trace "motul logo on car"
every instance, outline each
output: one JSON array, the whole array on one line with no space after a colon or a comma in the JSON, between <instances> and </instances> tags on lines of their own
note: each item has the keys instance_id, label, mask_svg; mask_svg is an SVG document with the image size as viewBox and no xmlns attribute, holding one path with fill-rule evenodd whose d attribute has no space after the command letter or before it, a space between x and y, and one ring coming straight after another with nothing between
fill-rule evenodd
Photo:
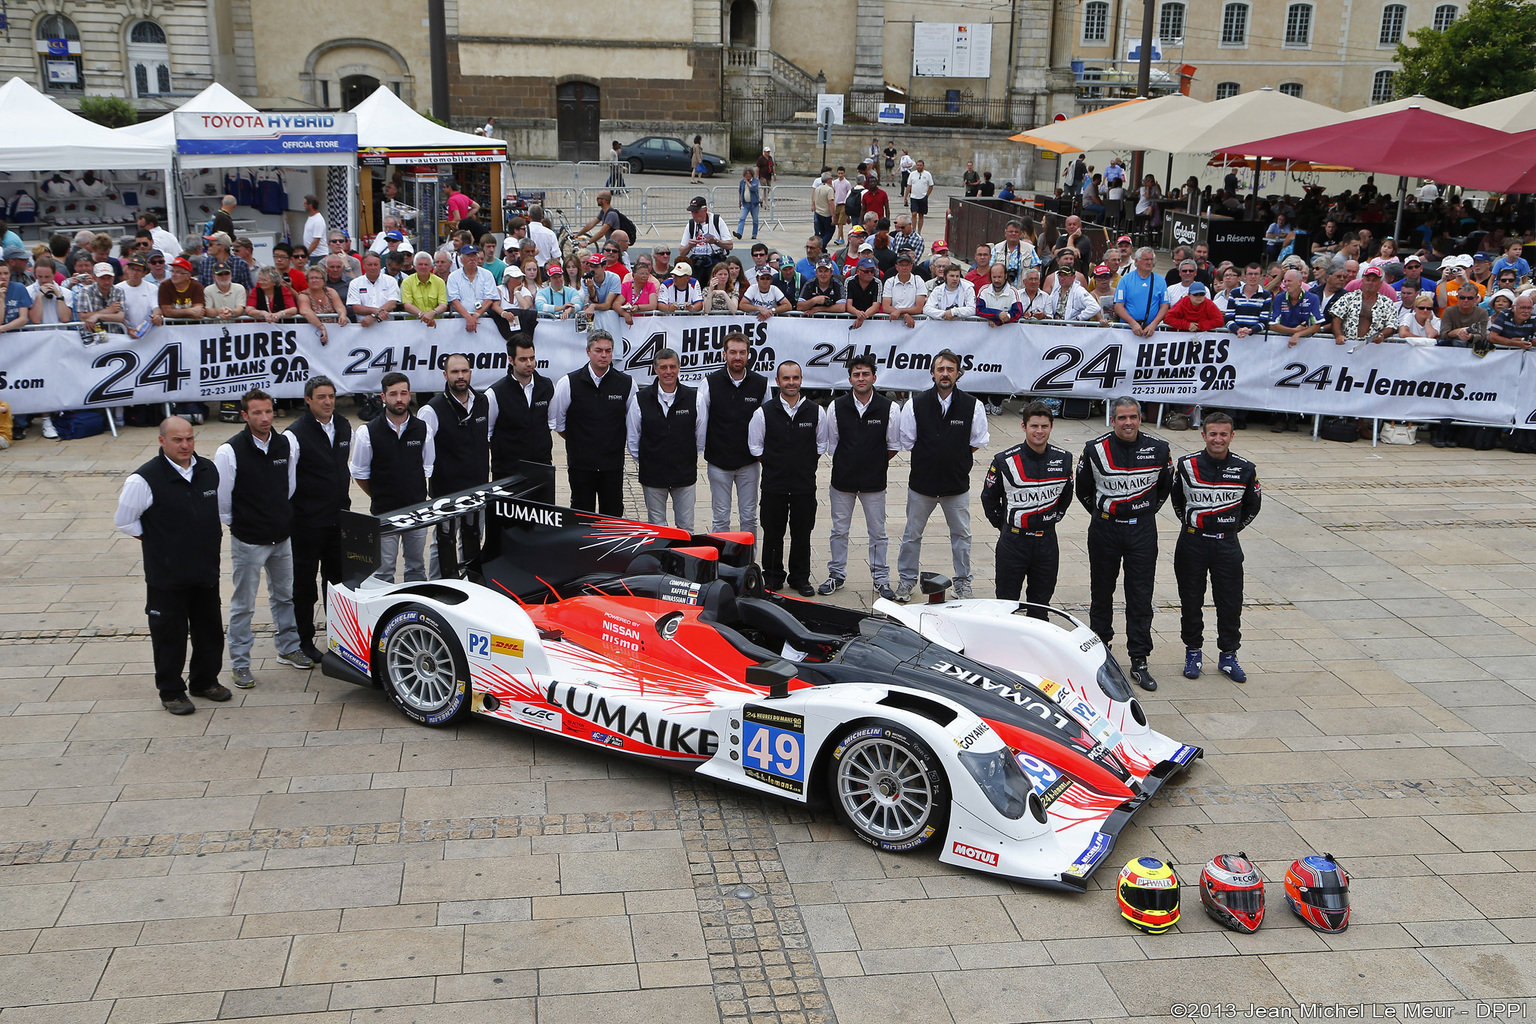
<instances>
[{"instance_id":1,"label":"motul logo on car","mask_svg":"<svg viewBox=\"0 0 1536 1024\"><path fill-rule=\"evenodd\" d=\"M995 868L999 862L999 855L994 852L973 847L956 841L952 845L952 852L957 856L973 860Z\"/></svg>"}]
</instances>

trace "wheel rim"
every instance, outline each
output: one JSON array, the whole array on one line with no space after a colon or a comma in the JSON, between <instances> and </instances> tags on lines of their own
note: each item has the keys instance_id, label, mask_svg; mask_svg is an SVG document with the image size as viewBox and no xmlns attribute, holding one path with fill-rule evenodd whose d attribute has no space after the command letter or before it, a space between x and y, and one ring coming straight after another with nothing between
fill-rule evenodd
<instances>
[{"instance_id":1,"label":"wheel rim","mask_svg":"<svg viewBox=\"0 0 1536 1024\"><path fill-rule=\"evenodd\" d=\"M907 746L886 738L870 738L855 744L841 759L838 770L838 791L844 810L859 829L884 841L899 842L916 837L928 824L934 808L934 795L926 768Z\"/></svg>"},{"instance_id":2,"label":"wheel rim","mask_svg":"<svg viewBox=\"0 0 1536 1024\"><path fill-rule=\"evenodd\" d=\"M455 692L457 681L452 652L445 641L435 630L420 624L409 624L400 628L390 639L386 656L387 668L392 685L401 699L413 708L422 711L434 711L445 705Z\"/></svg>"}]
</instances>

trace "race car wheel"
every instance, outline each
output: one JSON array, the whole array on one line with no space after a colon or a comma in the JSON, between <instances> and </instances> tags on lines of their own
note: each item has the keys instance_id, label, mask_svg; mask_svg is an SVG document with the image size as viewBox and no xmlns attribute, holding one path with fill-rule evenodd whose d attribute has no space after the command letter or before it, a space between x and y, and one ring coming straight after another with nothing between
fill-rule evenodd
<instances>
[{"instance_id":1,"label":"race car wheel","mask_svg":"<svg viewBox=\"0 0 1536 1024\"><path fill-rule=\"evenodd\" d=\"M832 799L857 836L879 849L897 852L913 850L943 836L950 798L946 777L931 749L919 739L893 724L876 722L855 729L841 739L832 752L830 785Z\"/></svg>"},{"instance_id":2,"label":"race car wheel","mask_svg":"<svg viewBox=\"0 0 1536 1024\"><path fill-rule=\"evenodd\" d=\"M468 707L470 686L467 662L453 631L439 614L418 605L408 605L394 611L375 637L375 658L383 677L384 688L398 708L407 716L425 725L441 726L449 723Z\"/></svg>"}]
</instances>

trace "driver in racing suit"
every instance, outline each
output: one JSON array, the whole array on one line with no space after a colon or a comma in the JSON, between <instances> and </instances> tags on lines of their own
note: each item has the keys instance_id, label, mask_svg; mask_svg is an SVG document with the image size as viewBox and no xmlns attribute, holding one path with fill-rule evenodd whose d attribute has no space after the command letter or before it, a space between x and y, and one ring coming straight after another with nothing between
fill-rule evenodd
<instances>
[{"instance_id":1,"label":"driver in racing suit","mask_svg":"<svg viewBox=\"0 0 1536 1024\"><path fill-rule=\"evenodd\" d=\"M1172 484L1172 462L1167 441L1142 432L1140 406L1136 399L1126 396L1111 400L1113 430L1086 443L1076 476L1076 495L1091 516L1087 540L1091 580L1090 626L1108 648L1113 636L1113 605L1115 585L1123 560L1125 579L1127 650L1131 660L1131 676L1144 690L1153 691L1157 685L1146 663L1152 650L1152 598L1158 549L1155 515L1169 497Z\"/></svg>"},{"instance_id":2,"label":"driver in racing suit","mask_svg":"<svg viewBox=\"0 0 1536 1024\"><path fill-rule=\"evenodd\" d=\"M1048 443L1055 417L1048 406L1038 401L1027 404L1022 415L1026 441L1005 450L992 459L981 494L981 502L988 520L1001 531L996 548L996 598L1018 602L1027 578L1027 603L1034 605L1049 605L1058 579L1059 551L1054 525L1062 519L1073 501L1071 454ZM1045 610L1031 607L1029 616L1045 620Z\"/></svg>"},{"instance_id":3,"label":"driver in racing suit","mask_svg":"<svg viewBox=\"0 0 1536 1024\"><path fill-rule=\"evenodd\" d=\"M1255 464L1229 452L1234 427L1228 414L1217 412L1204 416L1201 431L1207 447L1178 460L1171 497L1181 525L1173 560L1181 604L1181 635L1186 648L1185 677L1198 679L1202 671L1203 607L1208 573L1216 610L1220 671L1239 684L1247 679L1235 656L1240 643L1240 624L1243 581L1243 553L1237 536L1259 513L1262 499Z\"/></svg>"}]
</instances>

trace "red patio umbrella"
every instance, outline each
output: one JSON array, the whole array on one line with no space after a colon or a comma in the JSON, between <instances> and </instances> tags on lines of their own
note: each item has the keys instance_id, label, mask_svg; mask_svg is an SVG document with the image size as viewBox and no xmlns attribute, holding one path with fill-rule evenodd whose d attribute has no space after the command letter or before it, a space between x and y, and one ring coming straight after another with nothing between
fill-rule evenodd
<instances>
[{"instance_id":1,"label":"red patio umbrella","mask_svg":"<svg viewBox=\"0 0 1536 1024\"><path fill-rule=\"evenodd\" d=\"M1438 182L1491 192L1506 193L1536 193L1536 130L1509 135L1509 140L1496 148L1485 150L1474 149L1447 154L1445 162L1423 175Z\"/></svg>"},{"instance_id":2,"label":"red patio umbrella","mask_svg":"<svg viewBox=\"0 0 1536 1024\"><path fill-rule=\"evenodd\" d=\"M1514 140L1510 134L1414 106L1409 108L1217 149L1215 154L1247 155L1348 165L1362 172L1436 178L1440 167L1450 160L1495 149ZM1399 189L1398 220L1396 233L1400 233L1403 201L1407 182Z\"/></svg>"}]
</instances>

